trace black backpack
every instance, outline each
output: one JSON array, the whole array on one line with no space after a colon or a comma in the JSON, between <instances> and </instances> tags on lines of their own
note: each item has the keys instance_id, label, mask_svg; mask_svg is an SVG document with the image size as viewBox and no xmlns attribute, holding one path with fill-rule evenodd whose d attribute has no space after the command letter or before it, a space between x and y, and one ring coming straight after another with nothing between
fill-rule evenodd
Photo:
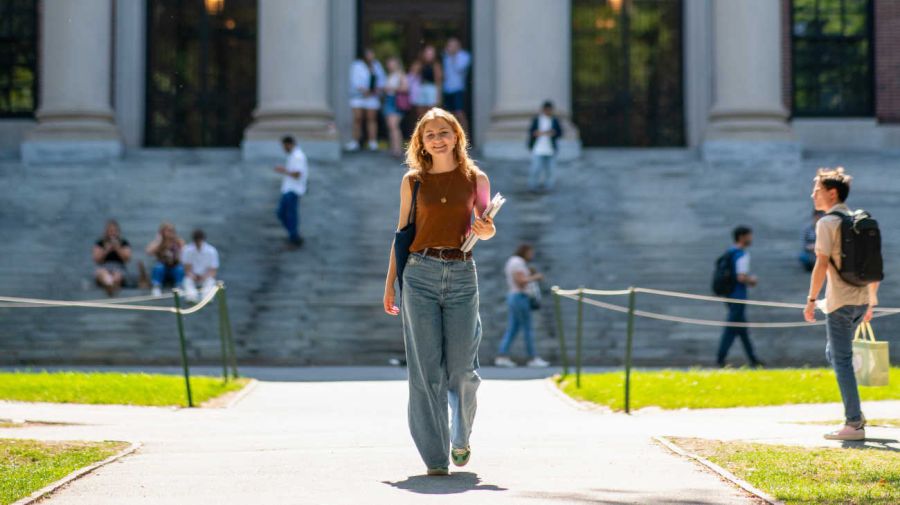
<instances>
[{"instance_id":1,"label":"black backpack","mask_svg":"<svg viewBox=\"0 0 900 505\"><path fill-rule=\"evenodd\" d=\"M830 261L844 281L852 285L862 287L874 282L879 282L884 279L880 231L877 223L867 211L858 210L848 215L835 211L828 214L841 218L840 237L841 256L842 262L840 270L831 258Z\"/></svg>"},{"instance_id":2,"label":"black backpack","mask_svg":"<svg viewBox=\"0 0 900 505\"><path fill-rule=\"evenodd\" d=\"M729 250L716 260L712 283L712 290L715 295L722 297L727 297L732 294L737 285L737 274L735 268L735 251Z\"/></svg>"}]
</instances>

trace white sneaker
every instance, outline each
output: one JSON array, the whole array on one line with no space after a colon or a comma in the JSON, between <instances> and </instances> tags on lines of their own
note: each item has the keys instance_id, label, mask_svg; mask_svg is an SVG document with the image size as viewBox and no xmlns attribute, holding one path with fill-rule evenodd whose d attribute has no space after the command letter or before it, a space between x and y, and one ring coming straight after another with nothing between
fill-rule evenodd
<instances>
[{"instance_id":1,"label":"white sneaker","mask_svg":"<svg viewBox=\"0 0 900 505\"><path fill-rule=\"evenodd\" d=\"M160 296L162 295L161 288L158 286L153 286L151 290L151 296Z\"/></svg>"},{"instance_id":2,"label":"white sneaker","mask_svg":"<svg viewBox=\"0 0 900 505\"><path fill-rule=\"evenodd\" d=\"M550 363L546 361L539 357L535 357L527 362L527 367L535 367L540 368L549 367Z\"/></svg>"},{"instance_id":3,"label":"white sneaker","mask_svg":"<svg viewBox=\"0 0 900 505\"><path fill-rule=\"evenodd\" d=\"M185 300L191 303L197 303L200 299L199 295L197 291L192 291L190 292L185 292L184 296Z\"/></svg>"},{"instance_id":4,"label":"white sneaker","mask_svg":"<svg viewBox=\"0 0 900 505\"><path fill-rule=\"evenodd\" d=\"M349 152L354 152L359 150L360 146L358 142L356 141L351 141L346 144L345 143L344 149Z\"/></svg>"},{"instance_id":5,"label":"white sneaker","mask_svg":"<svg viewBox=\"0 0 900 505\"><path fill-rule=\"evenodd\" d=\"M494 365L498 367L503 367L512 368L517 366L515 362L508 357L500 356L501 357L496 357L494 361Z\"/></svg>"},{"instance_id":6,"label":"white sneaker","mask_svg":"<svg viewBox=\"0 0 900 505\"><path fill-rule=\"evenodd\" d=\"M379 147L377 141L369 141L367 146L369 151L375 151L379 150Z\"/></svg>"}]
</instances>

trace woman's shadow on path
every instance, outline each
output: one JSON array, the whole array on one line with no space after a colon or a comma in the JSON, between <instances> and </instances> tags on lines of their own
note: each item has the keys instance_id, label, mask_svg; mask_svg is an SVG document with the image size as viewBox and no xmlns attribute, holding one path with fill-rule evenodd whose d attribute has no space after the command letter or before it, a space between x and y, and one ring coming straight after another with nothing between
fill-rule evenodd
<instances>
[{"instance_id":1,"label":"woman's shadow on path","mask_svg":"<svg viewBox=\"0 0 900 505\"><path fill-rule=\"evenodd\" d=\"M421 475L411 476L404 480L395 482L385 481L382 482L396 488L420 494L457 494L472 491L506 491L507 489L495 485L481 484L481 479L477 474L469 472L455 472L448 476L431 476Z\"/></svg>"}]
</instances>

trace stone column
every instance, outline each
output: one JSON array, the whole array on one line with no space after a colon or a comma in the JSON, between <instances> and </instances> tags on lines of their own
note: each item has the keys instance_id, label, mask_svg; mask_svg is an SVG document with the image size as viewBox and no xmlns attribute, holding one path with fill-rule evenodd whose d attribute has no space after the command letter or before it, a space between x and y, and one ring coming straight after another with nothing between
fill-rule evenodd
<instances>
[{"instance_id":1,"label":"stone column","mask_svg":"<svg viewBox=\"0 0 900 505\"><path fill-rule=\"evenodd\" d=\"M36 113L38 124L21 145L22 159L27 163L55 163L103 161L121 157L123 147L115 122L111 102L112 0L44 0L41 18L40 87L40 105Z\"/></svg>"},{"instance_id":2,"label":"stone column","mask_svg":"<svg viewBox=\"0 0 900 505\"><path fill-rule=\"evenodd\" d=\"M258 104L254 114L254 121L245 132L242 151L244 160L266 160L283 158L284 154L280 142L282 135L293 135L309 158L324 160L337 160L340 156L340 146L334 123L334 115L328 104L329 66L329 5L327 0L259 0L258 79Z\"/></svg>"},{"instance_id":3,"label":"stone column","mask_svg":"<svg viewBox=\"0 0 900 505\"><path fill-rule=\"evenodd\" d=\"M781 76L781 0L717 0L713 2L714 102L709 114L709 124L702 149L704 158L712 161L728 159L752 160L757 159L800 159L800 149L787 122L788 113L783 104Z\"/></svg>"},{"instance_id":4,"label":"stone column","mask_svg":"<svg viewBox=\"0 0 900 505\"><path fill-rule=\"evenodd\" d=\"M576 158L580 153L580 142L577 128L570 122L571 100L571 26L570 2L557 0L495 0L495 76L495 101L491 117L491 122L482 151L485 157L499 159L523 159L531 156L526 147L527 133L531 118L538 113L542 102L548 99L553 101L564 130L564 138L560 140L560 158L565 159Z\"/></svg>"}]
</instances>

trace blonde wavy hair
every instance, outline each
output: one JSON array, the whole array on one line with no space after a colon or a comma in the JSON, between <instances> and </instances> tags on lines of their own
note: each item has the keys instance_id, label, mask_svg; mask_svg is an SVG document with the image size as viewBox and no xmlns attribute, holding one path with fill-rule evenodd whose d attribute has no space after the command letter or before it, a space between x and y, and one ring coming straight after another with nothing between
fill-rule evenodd
<instances>
[{"instance_id":1,"label":"blonde wavy hair","mask_svg":"<svg viewBox=\"0 0 900 505\"><path fill-rule=\"evenodd\" d=\"M425 124L440 119L448 123L457 138L453 151L458 168L462 170L469 180L473 180L480 171L473 160L468 156L468 141L465 133L459 121L448 111L436 107L427 111L419 120L412 135L406 151L406 163L413 178L423 181L423 174L430 172L433 166L432 156L425 151L423 137Z\"/></svg>"}]
</instances>

